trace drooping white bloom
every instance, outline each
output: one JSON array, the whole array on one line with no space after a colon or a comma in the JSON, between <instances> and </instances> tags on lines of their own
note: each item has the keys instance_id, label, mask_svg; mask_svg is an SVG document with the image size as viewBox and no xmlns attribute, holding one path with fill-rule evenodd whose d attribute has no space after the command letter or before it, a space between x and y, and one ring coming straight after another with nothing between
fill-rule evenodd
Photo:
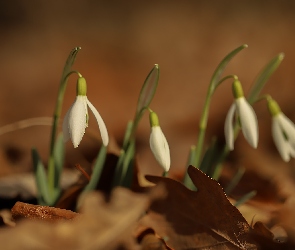
<instances>
[{"instance_id":1,"label":"drooping white bloom","mask_svg":"<svg viewBox=\"0 0 295 250\"><path fill-rule=\"evenodd\" d=\"M285 162L289 161L291 157L295 158L295 126L293 122L282 113L272 117L272 134L274 141L275 144L282 158Z\"/></svg>"},{"instance_id":2,"label":"drooping white bloom","mask_svg":"<svg viewBox=\"0 0 295 250\"><path fill-rule=\"evenodd\" d=\"M240 83L237 80L234 84L233 88L235 99L234 103L232 104L226 117L224 130L226 143L230 151L234 149L234 130L233 125L234 115L236 111L241 126L242 132L245 138L248 142L253 148L257 148L258 142L258 124L257 117L252 107L245 98L241 89Z\"/></svg>"},{"instance_id":3,"label":"drooping white bloom","mask_svg":"<svg viewBox=\"0 0 295 250\"><path fill-rule=\"evenodd\" d=\"M63 122L63 126L64 142L70 138L75 148L79 145L85 132L85 130L88 125L88 106L93 113L97 121L101 135L103 144L105 146L107 146L109 141L108 133L104 122L99 113L96 109L91 103L88 99L86 95L86 82L84 78L80 77L77 84L81 84L77 88L77 94L76 99L66 114ZM81 85L84 86L85 84L85 89L81 92Z\"/></svg>"},{"instance_id":4,"label":"drooping white bloom","mask_svg":"<svg viewBox=\"0 0 295 250\"><path fill-rule=\"evenodd\" d=\"M293 122L287 117L282 113L278 105L273 99L269 99L268 102L268 106L269 110L272 115L272 134L274 142L282 158L285 162L289 161L291 157L295 158L295 126Z\"/></svg>"},{"instance_id":5,"label":"drooping white bloom","mask_svg":"<svg viewBox=\"0 0 295 250\"><path fill-rule=\"evenodd\" d=\"M150 116L151 131L150 138L150 146L153 153L156 159L162 167L166 173L167 172L168 172L170 168L170 152L168 143L165 137L159 124L157 114L151 111Z\"/></svg>"}]
</instances>

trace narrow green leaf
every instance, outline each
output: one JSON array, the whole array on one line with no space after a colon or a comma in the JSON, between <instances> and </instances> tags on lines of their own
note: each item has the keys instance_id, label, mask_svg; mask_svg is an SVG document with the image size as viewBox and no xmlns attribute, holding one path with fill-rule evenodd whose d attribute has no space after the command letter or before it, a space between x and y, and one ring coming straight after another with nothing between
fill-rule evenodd
<instances>
[{"instance_id":1,"label":"narrow green leaf","mask_svg":"<svg viewBox=\"0 0 295 250\"><path fill-rule=\"evenodd\" d=\"M134 160L135 148L135 143L133 139L128 145L126 152L122 150L116 166L115 176L114 177L112 186L114 187L117 186L121 186L130 187L132 183L133 179Z\"/></svg>"},{"instance_id":2,"label":"narrow green leaf","mask_svg":"<svg viewBox=\"0 0 295 250\"><path fill-rule=\"evenodd\" d=\"M126 147L129 142L129 138L130 139L132 133L133 127L134 124L132 120L128 122L127 127L125 131L123 143L123 148L127 148Z\"/></svg>"},{"instance_id":3,"label":"narrow green leaf","mask_svg":"<svg viewBox=\"0 0 295 250\"><path fill-rule=\"evenodd\" d=\"M113 188L120 185L120 182L122 174L122 167L125 155L125 151L121 149L120 154L116 165L115 172L112 183L112 188Z\"/></svg>"},{"instance_id":4,"label":"narrow green leaf","mask_svg":"<svg viewBox=\"0 0 295 250\"><path fill-rule=\"evenodd\" d=\"M186 166L187 164L187 166L192 165L193 165L195 154L194 156L194 152L196 148L195 144L194 146L193 144L190 149L189 156L187 162Z\"/></svg>"},{"instance_id":5,"label":"narrow green leaf","mask_svg":"<svg viewBox=\"0 0 295 250\"><path fill-rule=\"evenodd\" d=\"M212 141L211 141L210 145L206 151L200 164L199 169L205 173L209 176L212 177L213 171L214 173L214 168L216 165L217 159L218 161L219 150L216 137L213 137Z\"/></svg>"},{"instance_id":6,"label":"narrow green leaf","mask_svg":"<svg viewBox=\"0 0 295 250\"><path fill-rule=\"evenodd\" d=\"M256 192L258 191L254 190L250 192L245 195L240 199L237 201L235 201L237 202L233 205L237 207L243 204L252 198L258 193Z\"/></svg>"},{"instance_id":7,"label":"narrow green leaf","mask_svg":"<svg viewBox=\"0 0 295 250\"><path fill-rule=\"evenodd\" d=\"M129 146L126 152L123 163L122 168L121 178L120 185L125 187L130 188L132 184L134 175L134 162L135 148L135 144L134 139L129 145Z\"/></svg>"},{"instance_id":8,"label":"narrow green leaf","mask_svg":"<svg viewBox=\"0 0 295 250\"><path fill-rule=\"evenodd\" d=\"M155 94L159 79L159 68L158 64L155 64L155 66L153 68L149 73L146 79L140 92L136 112L136 116L140 115L143 109L148 108Z\"/></svg>"},{"instance_id":9,"label":"narrow green leaf","mask_svg":"<svg viewBox=\"0 0 295 250\"><path fill-rule=\"evenodd\" d=\"M133 134L134 127L134 123L133 121L129 121L126 128L124 136L123 145L123 149L121 150L119 158L116 165L115 173L112 186L114 187L120 185L121 181L122 174L123 170L123 163L125 159L126 155L126 152L130 144L130 141L132 141L131 136L132 132Z\"/></svg>"},{"instance_id":10,"label":"narrow green leaf","mask_svg":"<svg viewBox=\"0 0 295 250\"><path fill-rule=\"evenodd\" d=\"M193 183L187 172L188 171L186 171L183 181L183 183L188 189L196 191L197 189ZM188 160L186 166L189 166L192 165L192 167L195 160L194 158L195 156L195 152L196 146L194 145L192 145L190 149Z\"/></svg>"},{"instance_id":11,"label":"narrow green leaf","mask_svg":"<svg viewBox=\"0 0 295 250\"><path fill-rule=\"evenodd\" d=\"M254 82L251 88L247 98L249 102L249 103L253 104L257 99L259 95L265 84L270 77L275 71L278 67L284 58L284 54L282 53L280 53L269 62L263 69Z\"/></svg>"},{"instance_id":12,"label":"narrow green leaf","mask_svg":"<svg viewBox=\"0 0 295 250\"><path fill-rule=\"evenodd\" d=\"M201 170L213 179L218 180L222 169L222 164L221 164L223 160L225 152L224 153L224 148L220 146L216 137L214 137L211 142L209 147L208 148L205 152L200 165L200 170Z\"/></svg>"},{"instance_id":13,"label":"narrow green leaf","mask_svg":"<svg viewBox=\"0 0 295 250\"><path fill-rule=\"evenodd\" d=\"M60 188L59 185L62 172L63 168L64 160L64 145L62 132L58 137L55 144L54 150L54 154L55 174L55 178L54 183L55 188L59 189Z\"/></svg>"},{"instance_id":14,"label":"narrow green leaf","mask_svg":"<svg viewBox=\"0 0 295 250\"><path fill-rule=\"evenodd\" d=\"M247 44L244 44L240 46L239 47L232 51L227 55L224 58L217 67L211 79L210 86L210 88L213 92L216 87L217 87L220 80L220 78L223 72L227 65L234 56L238 53L245 48L249 47L248 46Z\"/></svg>"},{"instance_id":15,"label":"narrow green leaf","mask_svg":"<svg viewBox=\"0 0 295 250\"><path fill-rule=\"evenodd\" d=\"M94 190L98 183L99 182L106 158L107 152L107 147L106 147L102 145L99 152L98 156L95 162L93 170L90 181L89 182L85 187L83 191L87 191Z\"/></svg>"},{"instance_id":16,"label":"narrow green leaf","mask_svg":"<svg viewBox=\"0 0 295 250\"><path fill-rule=\"evenodd\" d=\"M217 181L218 181L222 171L223 166L221 162L219 161L217 161L213 169L214 169L213 173L211 178Z\"/></svg>"},{"instance_id":17,"label":"narrow green leaf","mask_svg":"<svg viewBox=\"0 0 295 250\"><path fill-rule=\"evenodd\" d=\"M38 198L39 204L46 205L52 205L52 200L50 196L48 186L48 182L44 166L42 162L36 149L34 147L32 150L32 154L33 164L35 175L38 193Z\"/></svg>"},{"instance_id":18,"label":"narrow green leaf","mask_svg":"<svg viewBox=\"0 0 295 250\"><path fill-rule=\"evenodd\" d=\"M225 193L228 195L232 192L237 185L241 179L245 172L245 168L241 167L240 167L235 175L232 179L228 186L225 189Z\"/></svg>"}]
</instances>

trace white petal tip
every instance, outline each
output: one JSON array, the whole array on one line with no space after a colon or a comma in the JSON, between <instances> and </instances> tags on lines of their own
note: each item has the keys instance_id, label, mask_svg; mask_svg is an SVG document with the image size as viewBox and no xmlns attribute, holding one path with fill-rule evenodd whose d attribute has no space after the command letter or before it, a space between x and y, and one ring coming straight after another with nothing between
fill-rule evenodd
<instances>
[{"instance_id":1,"label":"white petal tip","mask_svg":"<svg viewBox=\"0 0 295 250\"><path fill-rule=\"evenodd\" d=\"M102 133L102 142L105 147L107 147L109 143L109 138L107 133L103 135Z\"/></svg>"}]
</instances>

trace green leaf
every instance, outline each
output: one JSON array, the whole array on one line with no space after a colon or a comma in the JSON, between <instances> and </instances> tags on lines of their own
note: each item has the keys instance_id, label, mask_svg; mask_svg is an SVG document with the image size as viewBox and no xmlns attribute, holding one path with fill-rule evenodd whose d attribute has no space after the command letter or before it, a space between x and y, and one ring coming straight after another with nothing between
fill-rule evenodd
<instances>
[{"instance_id":1,"label":"green leaf","mask_svg":"<svg viewBox=\"0 0 295 250\"><path fill-rule=\"evenodd\" d=\"M106 158L107 150L107 146L106 148L103 144L100 149L99 153L94 165L93 171L91 175L91 178L89 182L85 187L83 191L87 191L94 190L96 187L98 182L99 182Z\"/></svg>"},{"instance_id":2,"label":"green leaf","mask_svg":"<svg viewBox=\"0 0 295 250\"><path fill-rule=\"evenodd\" d=\"M238 53L245 48L249 47L248 46L247 44L244 44L240 46L239 47L232 51L227 55L224 58L217 67L211 79L210 86L210 88L213 92L217 86L220 80L220 78L223 72L227 65L234 56Z\"/></svg>"},{"instance_id":3,"label":"green leaf","mask_svg":"<svg viewBox=\"0 0 295 250\"><path fill-rule=\"evenodd\" d=\"M205 152L200 165L199 168L200 170L209 176L213 179L218 180L222 167L221 162L223 161L225 152L223 147L220 146L216 137L213 137L213 138L209 146Z\"/></svg>"},{"instance_id":4,"label":"green leaf","mask_svg":"<svg viewBox=\"0 0 295 250\"><path fill-rule=\"evenodd\" d=\"M64 145L62 132L58 137L55 144L54 150L54 154L55 174L54 180L55 186L58 190L60 185L59 185L62 172L63 168L64 160Z\"/></svg>"},{"instance_id":5,"label":"green leaf","mask_svg":"<svg viewBox=\"0 0 295 250\"><path fill-rule=\"evenodd\" d=\"M136 116L140 116L143 114L141 114L143 109L148 108L155 94L159 79L159 68L158 64L155 64L155 65L151 71L149 73L146 79L140 92L136 112Z\"/></svg>"},{"instance_id":6,"label":"green leaf","mask_svg":"<svg viewBox=\"0 0 295 250\"><path fill-rule=\"evenodd\" d=\"M196 191L197 189L193 183L190 177L189 176L187 170L184 177L183 183L188 189ZM190 149L188 160L186 166L190 166L191 165L193 166L194 161L195 153L196 146L194 145L192 145Z\"/></svg>"},{"instance_id":7,"label":"green leaf","mask_svg":"<svg viewBox=\"0 0 295 250\"><path fill-rule=\"evenodd\" d=\"M225 188L225 192L228 196L237 185L241 179L245 172L245 168L241 167L240 167L235 175L232 179L228 186Z\"/></svg>"},{"instance_id":8,"label":"green leaf","mask_svg":"<svg viewBox=\"0 0 295 250\"><path fill-rule=\"evenodd\" d=\"M32 156L34 169L37 187L39 193L38 194L38 198L39 204L46 205L52 205L52 200L50 196L48 186L48 182L44 166L42 162L36 149L34 147L32 150Z\"/></svg>"},{"instance_id":9,"label":"green leaf","mask_svg":"<svg viewBox=\"0 0 295 250\"><path fill-rule=\"evenodd\" d=\"M200 170L209 176L212 177L213 173L215 169L214 169L218 160L219 152L220 151L217 144L217 140L216 137L214 137L211 142L210 146L209 147L206 151L199 167Z\"/></svg>"},{"instance_id":10,"label":"green leaf","mask_svg":"<svg viewBox=\"0 0 295 250\"><path fill-rule=\"evenodd\" d=\"M245 195L240 199L237 201L235 201L237 202L233 205L237 207L243 204L252 198L258 193L256 192L258 191L254 190L250 192Z\"/></svg>"},{"instance_id":11,"label":"green leaf","mask_svg":"<svg viewBox=\"0 0 295 250\"><path fill-rule=\"evenodd\" d=\"M127 125L127 127L125 131L123 143L123 148L127 148L126 147L129 142L129 140L131 136L133 129L133 125L134 125L133 121L129 121Z\"/></svg>"},{"instance_id":12,"label":"green leaf","mask_svg":"<svg viewBox=\"0 0 295 250\"><path fill-rule=\"evenodd\" d=\"M134 163L135 147L135 143L133 139L129 145L129 146L124 157L122 168L121 178L120 185L125 187L130 188L132 185L134 174Z\"/></svg>"},{"instance_id":13,"label":"green leaf","mask_svg":"<svg viewBox=\"0 0 295 250\"><path fill-rule=\"evenodd\" d=\"M121 178L122 172L122 166L124 159L125 155L125 151L121 149L120 154L116 165L115 172L112 183L112 187L115 188L113 187L119 186Z\"/></svg>"},{"instance_id":14,"label":"green leaf","mask_svg":"<svg viewBox=\"0 0 295 250\"><path fill-rule=\"evenodd\" d=\"M114 177L112 187L118 186L122 186L129 187L132 185L134 170L134 165L135 143L133 139L128 145L128 147L126 151L122 150L116 166L115 176Z\"/></svg>"},{"instance_id":15,"label":"green leaf","mask_svg":"<svg viewBox=\"0 0 295 250\"><path fill-rule=\"evenodd\" d=\"M282 53L280 53L269 62L263 69L254 82L251 88L247 98L250 104L253 104L257 99L259 95L265 84L270 77L275 71L278 67L284 58L284 54Z\"/></svg>"}]
</instances>

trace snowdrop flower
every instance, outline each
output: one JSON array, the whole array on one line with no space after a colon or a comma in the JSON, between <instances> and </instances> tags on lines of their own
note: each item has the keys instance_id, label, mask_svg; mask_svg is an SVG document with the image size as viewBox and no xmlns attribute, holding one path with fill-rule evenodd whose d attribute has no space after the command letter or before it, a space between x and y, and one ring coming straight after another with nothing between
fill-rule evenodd
<instances>
[{"instance_id":1,"label":"snowdrop flower","mask_svg":"<svg viewBox=\"0 0 295 250\"><path fill-rule=\"evenodd\" d=\"M256 115L251 105L247 101L244 96L242 88L240 81L235 80L233 84L233 93L235 100L231 106L226 117L224 130L225 134L226 143L230 151L234 149L234 142L235 138L234 137L233 120L235 112L237 113L240 123L243 135L248 142L253 148L257 148L258 142L258 124Z\"/></svg>"},{"instance_id":2,"label":"snowdrop flower","mask_svg":"<svg viewBox=\"0 0 295 250\"><path fill-rule=\"evenodd\" d=\"M158 117L156 113L151 111L149 116L151 128L150 141L150 146L153 153L156 159L162 167L166 173L169 171L170 167L170 153L169 146L165 137L159 125L159 122Z\"/></svg>"},{"instance_id":3,"label":"snowdrop flower","mask_svg":"<svg viewBox=\"0 0 295 250\"><path fill-rule=\"evenodd\" d=\"M77 94L76 99L66 114L63 123L63 127L64 141L71 139L75 149L79 145L85 132L86 127L88 127L88 106L93 113L97 121L101 135L103 144L105 146L107 146L109 141L108 133L105 124L100 115L96 109L87 98L86 94L87 90L86 80L82 77L79 77L77 83Z\"/></svg>"},{"instance_id":4,"label":"snowdrop flower","mask_svg":"<svg viewBox=\"0 0 295 250\"><path fill-rule=\"evenodd\" d=\"M295 158L295 126L293 122L282 113L280 108L276 101L271 98L267 98L268 104L268 108L272 116L272 134L274 142L282 158L285 162L289 161L291 157Z\"/></svg>"}]
</instances>

